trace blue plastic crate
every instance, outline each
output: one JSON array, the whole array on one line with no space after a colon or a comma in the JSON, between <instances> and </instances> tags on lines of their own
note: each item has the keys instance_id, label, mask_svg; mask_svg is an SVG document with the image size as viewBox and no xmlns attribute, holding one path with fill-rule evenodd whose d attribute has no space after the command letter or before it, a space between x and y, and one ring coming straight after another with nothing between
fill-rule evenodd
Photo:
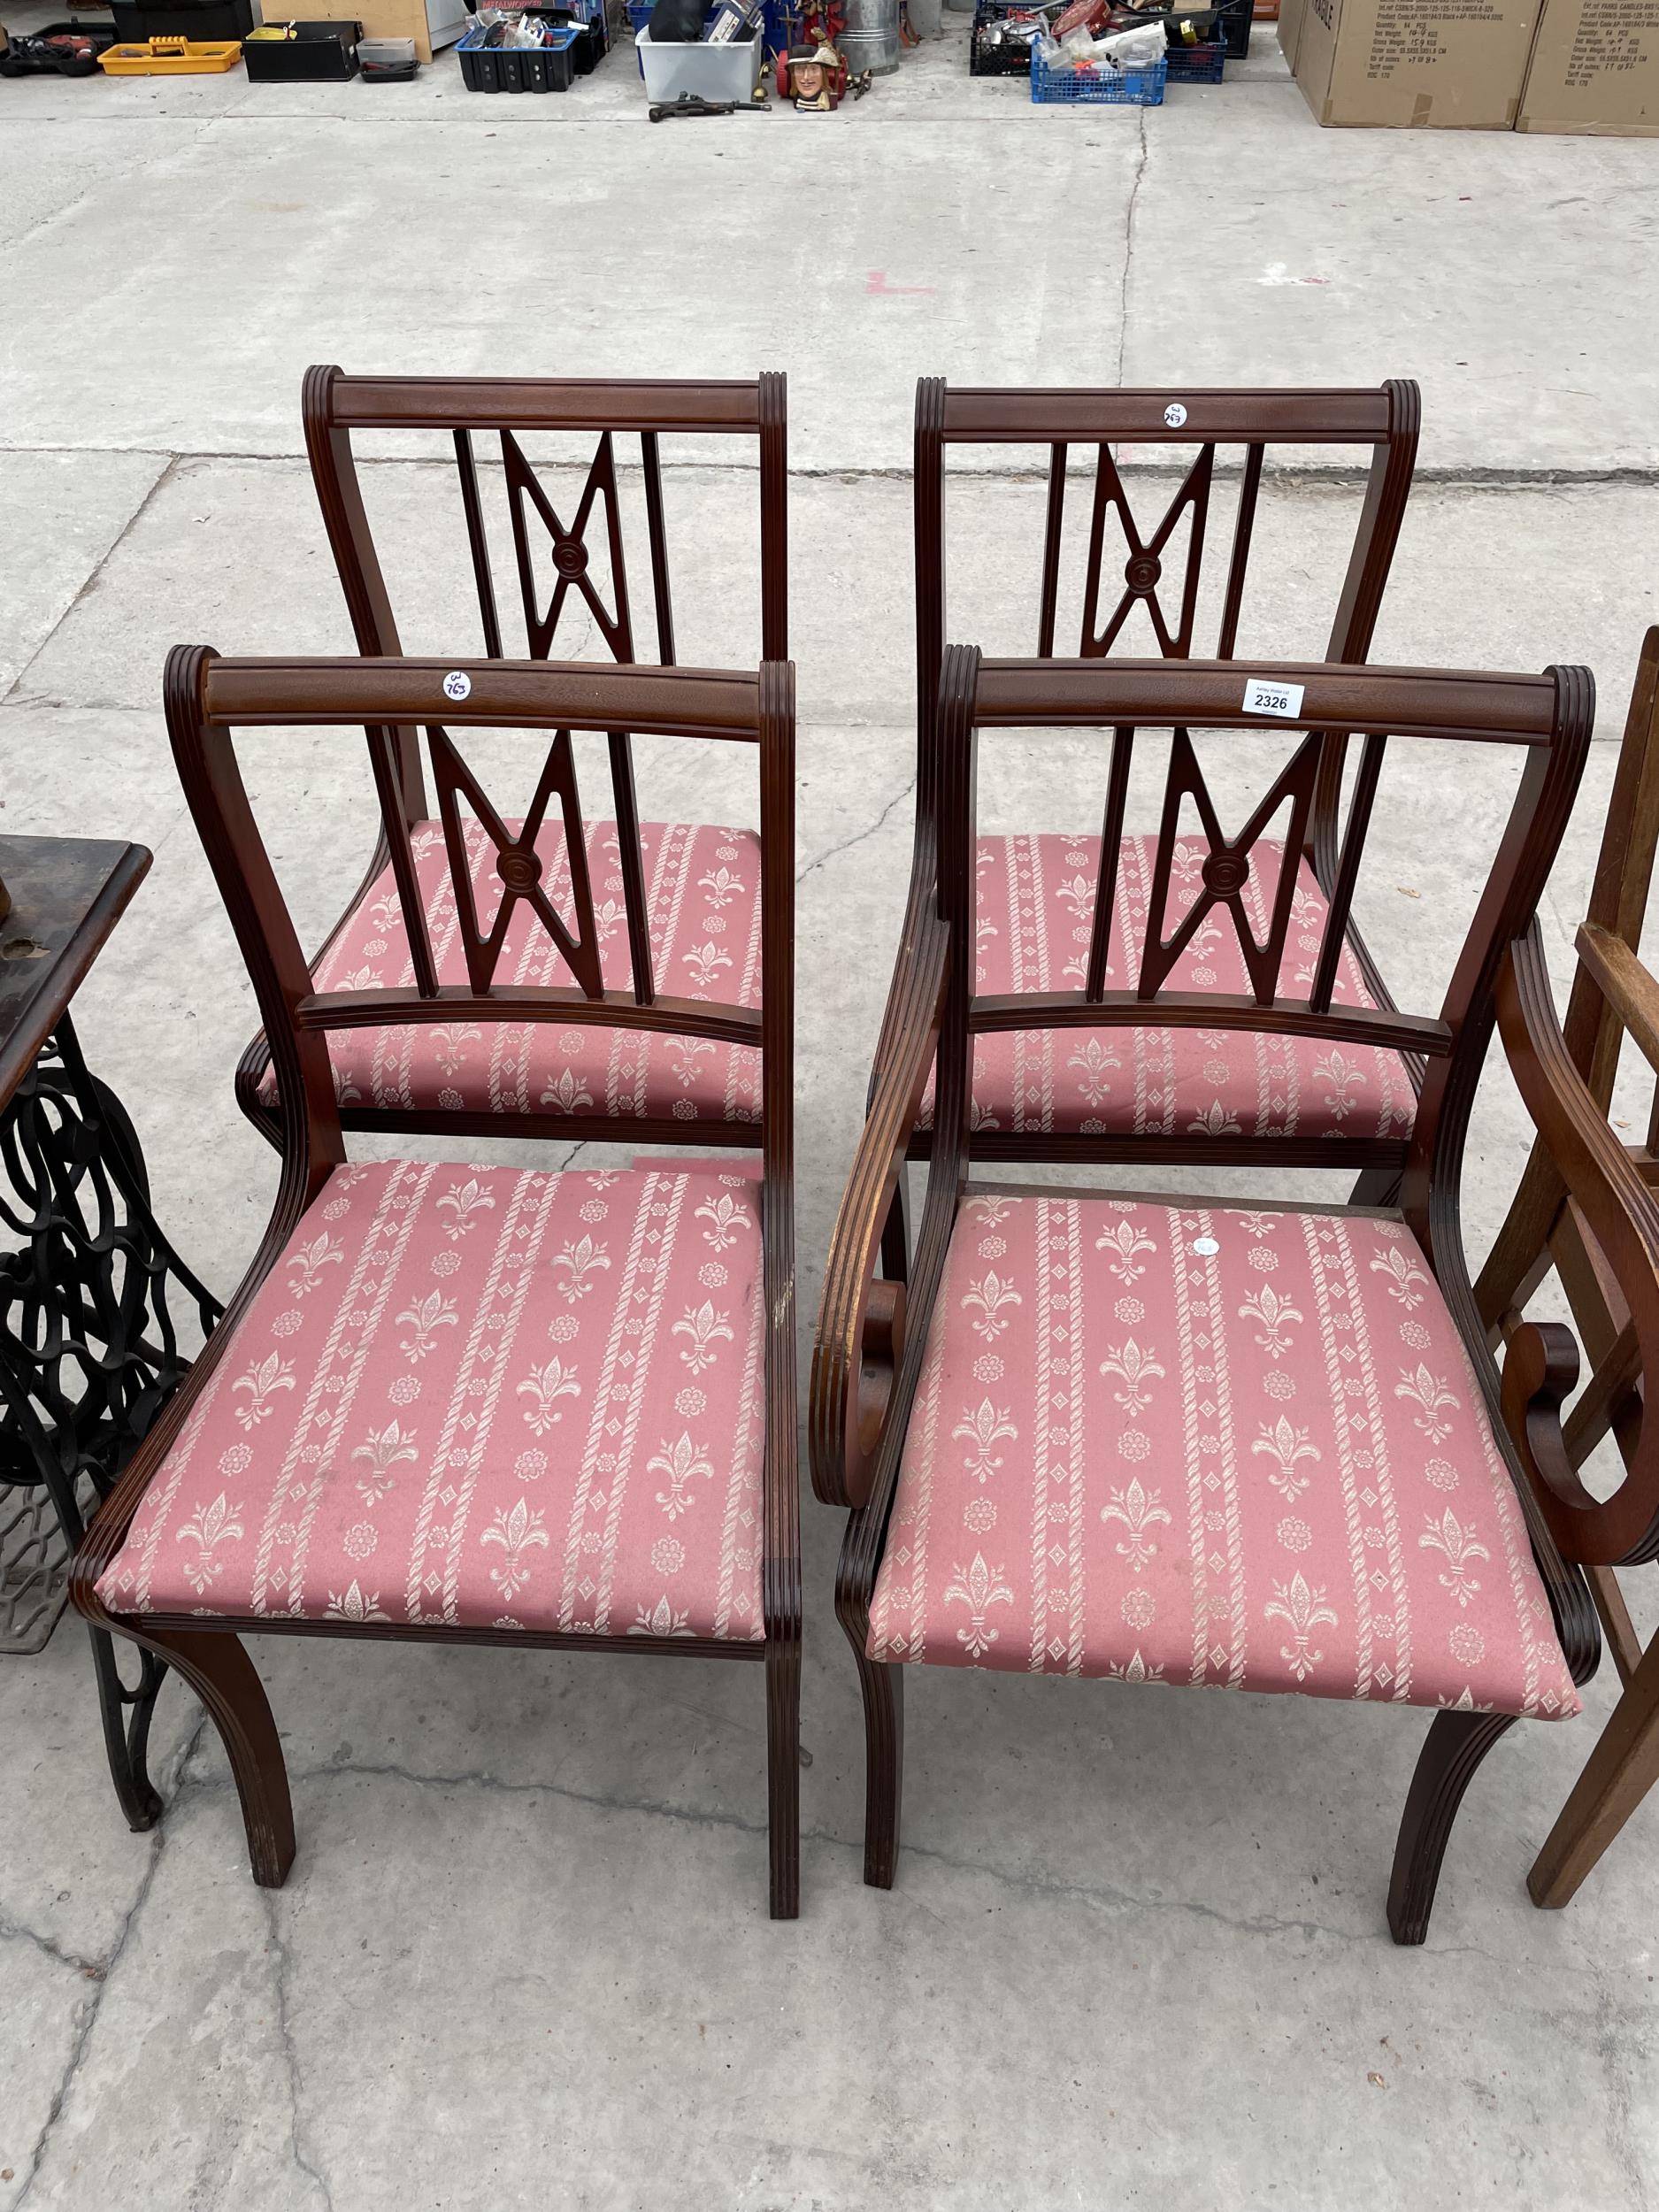
<instances>
[{"instance_id":1,"label":"blue plastic crate","mask_svg":"<svg viewBox=\"0 0 1659 2212\"><path fill-rule=\"evenodd\" d=\"M526 6L526 12L545 16L557 24L575 24L579 35L572 50L575 74L588 75L610 50L610 33L604 0L539 0L537 4Z\"/></svg>"},{"instance_id":2,"label":"blue plastic crate","mask_svg":"<svg viewBox=\"0 0 1659 2212\"><path fill-rule=\"evenodd\" d=\"M1031 73L1031 96L1033 103L1081 103L1148 106L1163 104L1167 70L1165 58L1138 70L1122 71L1053 69L1045 64L1040 51L1033 49Z\"/></svg>"},{"instance_id":3,"label":"blue plastic crate","mask_svg":"<svg viewBox=\"0 0 1659 2212\"><path fill-rule=\"evenodd\" d=\"M1203 83L1219 83L1223 81L1228 50L1225 36L1191 46L1171 44L1164 58L1169 82Z\"/></svg>"},{"instance_id":4,"label":"blue plastic crate","mask_svg":"<svg viewBox=\"0 0 1659 2212\"><path fill-rule=\"evenodd\" d=\"M555 29L548 44L534 49L483 48L484 29L476 26L462 40L457 48L464 86L469 90L488 94L545 94L569 89L574 75L574 49L580 32L572 26Z\"/></svg>"}]
</instances>

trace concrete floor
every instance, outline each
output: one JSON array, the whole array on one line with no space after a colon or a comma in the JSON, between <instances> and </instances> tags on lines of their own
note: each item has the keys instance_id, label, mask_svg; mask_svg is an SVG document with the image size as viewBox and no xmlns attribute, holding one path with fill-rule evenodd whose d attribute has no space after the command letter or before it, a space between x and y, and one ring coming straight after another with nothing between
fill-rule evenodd
<instances>
[{"instance_id":1,"label":"concrete floor","mask_svg":"<svg viewBox=\"0 0 1659 2212\"><path fill-rule=\"evenodd\" d=\"M1600 1680L1580 1724L1516 1732L1488 1762L1457 1828L1427 1949L1394 1952L1381 1914L1394 1832L1424 1724L1413 1714L934 1672L911 1680L904 1861L891 1896L859 1884L861 1743L853 1674L828 1604L839 1517L807 1504L803 1918L766 1923L760 1681L739 1669L275 1642L258 1650L293 1774L301 1855L280 1895L251 1887L221 1753L182 1692L163 1699L155 1748L169 1812L150 1838L124 1832L102 1770L83 1644L67 1626L41 1659L0 1663L0 2205L279 2212L480 2208L903 2207L1647 2208L1659 2197L1652 1808L1565 1915L1534 1913L1522 1878L1611 1699ZM1317 132L1270 43L1220 91L1178 90L1159 112L1033 111L1014 86L971 82L949 31L842 119L648 129L626 48L566 101L469 99L449 57L411 88L0 82L0 826L140 838L156 869L81 1000L82 1039L142 1127L164 1217L216 1288L231 1287L264 1225L274 1167L230 1098L250 1000L173 777L157 704L161 653L181 636L238 650L349 648L300 453L298 378L310 360L400 371L745 374L774 365L791 375L795 634L801 671L799 1221L804 1322L852 1146L905 876L911 780L908 450L912 380L1364 383L1410 373L1425 384L1423 465L1376 657L1491 667L1587 660L1602 681L1601 738L1545 914L1561 973L1586 892L1636 649L1659 598L1652 145L1500 136ZM1395 979L1443 976L1504 784L1489 760L1392 764L1363 898ZM308 926L328 919L367 844L362 785L334 749L271 737L255 766L287 882ZM753 480L695 457L671 480L671 523L702 565L682 591L683 657L752 658ZM1273 483L1248 646L1317 651L1353 485L1310 476ZM1037 487L993 472L959 489L953 630L1008 649L1028 638ZM419 647L455 649L454 518L437 468L404 458L370 472ZM986 810L1041 825L1098 818L1099 762L1012 740ZM1519 1104L1501 1070L1484 1089L1467 1181L1476 1256L1502 1216L1526 1148ZM710 797L655 757L641 773L648 812ZM6 4L14 28L58 11Z\"/></svg>"}]
</instances>

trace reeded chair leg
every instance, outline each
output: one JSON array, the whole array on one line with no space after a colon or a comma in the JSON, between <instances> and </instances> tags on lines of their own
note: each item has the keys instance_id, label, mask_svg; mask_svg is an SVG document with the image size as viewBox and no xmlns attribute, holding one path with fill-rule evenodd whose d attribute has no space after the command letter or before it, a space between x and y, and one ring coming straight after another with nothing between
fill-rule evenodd
<instances>
[{"instance_id":1,"label":"reeded chair leg","mask_svg":"<svg viewBox=\"0 0 1659 2212\"><path fill-rule=\"evenodd\" d=\"M1514 1723L1511 1716L1443 1710L1434 1717L1417 1765L1398 1835L1388 1903L1389 1925L1396 1944L1415 1945L1425 1941L1446 1846L1464 1792L1485 1755Z\"/></svg>"},{"instance_id":2,"label":"reeded chair leg","mask_svg":"<svg viewBox=\"0 0 1659 2212\"><path fill-rule=\"evenodd\" d=\"M883 1229L881 1248L881 1274L889 1282L907 1283L910 1256L910 1243L908 1213L908 1168L901 1167L897 1184Z\"/></svg>"},{"instance_id":3,"label":"reeded chair leg","mask_svg":"<svg viewBox=\"0 0 1659 2212\"><path fill-rule=\"evenodd\" d=\"M169 1630L146 1632L146 1638L199 1695L224 1744L242 1807L253 1879L262 1887L281 1887L294 1860L296 1839L288 1778L278 1732L259 1678L239 1639L228 1633Z\"/></svg>"},{"instance_id":4,"label":"reeded chair leg","mask_svg":"<svg viewBox=\"0 0 1659 2212\"><path fill-rule=\"evenodd\" d=\"M790 1920L799 1916L800 1674L801 1650L798 1640L770 1640L765 1658L767 1712L770 1878L770 1917Z\"/></svg>"},{"instance_id":5,"label":"reeded chair leg","mask_svg":"<svg viewBox=\"0 0 1659 2212\"><path fill-rule=\"evenodd\" d=\"M894 1885L899 1844L903 1729L902 1671L900 1666L872 1662L865 1655L860 1638L853 1641L864 1703L866 1745L866 1797L864 1873L865 1885L887 1889Z\"/></svg>"},{"instance_id":6,"label":"reeded chair leg","mask_svg":"<svg viewBox=\"0 0 1659 2212\"><path fill-rule=\"evenodd\" d=\"M1528 1888L1535 1905L1547 1909L1564 1908L1659 1778L1659 1639L1655 1639L1630 1679L1528 1876Z\"/></svg>"}]
</instances>

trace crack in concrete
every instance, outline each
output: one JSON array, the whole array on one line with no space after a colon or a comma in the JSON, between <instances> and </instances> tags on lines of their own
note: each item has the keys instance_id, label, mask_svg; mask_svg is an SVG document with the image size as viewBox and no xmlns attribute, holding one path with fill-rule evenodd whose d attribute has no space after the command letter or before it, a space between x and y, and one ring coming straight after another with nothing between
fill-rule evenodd
<instances>
[{"instance_id":1,"label":"crack in concrete","mask_svg":"<svg viewBox=\"0 0 1659 2212\"><path fill-rule=\"evenodd\" d=\"M178 457L170 455L152 482L45 635L4 693L0 693L0 705L10 703L42 706L58 703L22 699L19 695L30 670L50 647L65 622L71 618L99 581L111 559L160 492L169 484L178 470Z\"/></svg>"},{"instance_id":2,"label":"crack in concrete","mask_svg":"<svg viewBox=\"0 0 1659 2212\"><path fill-rule=\"evenodd\" d=\"M31 1945L53 1962L91 1980L100 1979L108 1963L66 1950L52 1938L7 1916L0 1916L0 1941L16 1941Z\"/></svg>"},{"instance_id":3,"label":"crack in concrete","mask_svg":"<svg viewBox=\"0 0 1659 2212\"><path fill-rule=\"evenodd\" d=\"M1343 1927L1303 1916L1267 1913L1234 1916L1200 1901L1143 1895L1111 1884L1099 1885L1021 1872L908 1840L902 1846L904 1855L976 1878L1041 1901L1073 1901L1102 1912L1177 1916L1210 1922L1246 1936L1299 1935L1352 1947L1371 1947L1385 1939L1379 1925ZM505 1796L551 1797L603 1811L641 1814L692 1826L730 1831L763 1839L767 1824L734 1814L580 1790L549 1780L513 1780L483 1770L427 1773L394 1762L329 1762L289 1773L293 1788L340 1778L397 1780L414 1787L454 1790L472 1788ZM863 1841L822 1827L803 1827L801 1840L862 1856ZM1476 1956L1508 1970L1514 1962L1474 1944L1435 1944L1438 1957ZM180 1786L225 1793L234 1786L227 1775L203 1777Z\"/></svg>"},{"instance_id":4,"label":"crack in concrete","mask_svg":"<svg viewBox=\"0 0 1659 2212\"><path fill-rule=\"evenodd\" d=\"M44 651L82 602L115 556L115 551L123 544L127 534L163 486L171 480L179 463L177 453L168 453L158 473L150 481L150 486L118 532L113 536L84 577L78 591L40 641L0 695L0 707L18 698L18 688ZM58 447L55 449L63 453L79 453L85 450L81 447ZM140 451L152 454L161 461L163 457L149 447L140 447ZM27 702L39 706L42 702ZM43 702L50 704L57 702Z\"/></svg>"},{"instance_id":5,"label":"crack in concrete","mask_svg":"<svg viewBox=\"0 0 1659 2212\"><path fill-rule=\"evenodd\" d=\"M290 1773L291 1787L341 1776L373 1779L398 1779L413 1786L451 1789L475 1787L488 1793L511 1796L550 1796L597 1809L644 1814L689 1825L734 1830L746 1835L764 1837L767 1826L737 1815L670 1805L658 1801L608 1796L545 1780L515 1781L481 1770L433 1775L407 1768L395 1762L351 1762L330 1763ZM213 1777L193 1782L191 1787L224 1790L233 1786L228 1777Z\"/></svg>"},{"instance_id":6,"label":"crack in concrete","mask_svg":"<svg viewBox=\"0 0 1659 2212\"><path fill-rule=\"evenodd\" d=\"M1123 387L1128 334L1129 293L1134 241L1134 226L1138 200L1149 157L1145 108L1138 109L1139 144L1136 165L1126 203L1123 272L1120 288L1119 337L1115 382L1119 388Z\"/></svg>"},{"instance_id":7,"label":"crack in concrete","mask_svg":"<svg viewBox=\"0 0 1659 2212\"><path fill-rule=\"evenodd\" d=\"M70 220L107 188L119 192L123 180L119 169L107 177L94 177L79 197L59 202L18 234L0 241L0 251L10 256L30 245L44 233ZM127 116L106 119L125 124L155 127L178 124L190 130L189 143L181 148L171 148L163 158L170 160L186 157L211 127L211 121L197 122L192 130L190 119L183 116ZM36 119L42 125L62 124L66 119L62 115L45 115Z\"/></svg>"},{"instance_id":8,"label":"crack in concrete","mask_svg":"<svg viewBox=\"0 0 1659 2212\"><path fill-rule=\"evenodd\" d=\"M122 1955L134 1924L150 1892L166 1843L165 1822L153 1832L157 1841L132 1904L121 1924L92 1995L85 2003L67 2062L31 2153L19 2191L13 2201L12 2212L22 2212L40 2172L50 2140L81 2070L113 1971Z\"/></svg>"},{"instance_id":9,"label":"crack in concrete","mask_svg":"<svg viewBox=\"0 0 1659 2212\"><path fill-rule=\"evenodd\" d=\"M327 2212L334 2212L332 2189L304 2139L301 2113L302 2085L298 2055L294 2042L289 2001L290 1955L280 1925L278 1892L263 1889L259 1893L265 1910L270 1949L275 1954L274 1985L277 2033L287 2072L288 2085L290 2151L295 2166L315 2184Z\"/></svg>"},{"instance_id":10,"label":"crack in concrete","mask_svg":"<svg viewBox=\"0 0 1659 2212\"><path fill-rule=\"evenodd\" d=\"M66 2064L58 2084L12 2205L12 2212L21 2212L38 2178L52 2135L61 2117L85 2058L109 1985L154 1885L168 1840L168 1824L165 1813L150 1834L152 1845L149 1862L107 1955L101 1962L89 1962L86 1970L96 1985L93 1994L86 2001ZM204 1710L181 1748L173 1771L179 1779L173 1803L183 1791L183 1770L209 1724Z\"/></svg>"},{"instance_id":11,"label":"crack in concrete","mask_svg":"<svg viewBox=\"0 0 1659 2212\"><path fill-rule=\"evenodd\" d=\"M875 821L819 855L800 870L795 879L797 887L810 875L841 855L868 841L879 833L894 812L915 791L917 778L914 771L905 785L884 808Z\"/></svg>"},{"instance_id":12,"label":"crack in concrete","mask_svg":"<svg viewBox=\"0 0 1659 2212\"><path fill-rule=\"evenodd\" d=\"M1419 461L1413 473L1414 492L1428 488L1494 492L1560 489L1651 488L1659 482L1659 463L1524 467ZM180 468L226 465L280 467L301 472L310 465L303 450L272 452L237 449L184 449L162 457L153 446L10 444L0 440L0 455L100 457L136 454L163 457ZM1369 472L1357 465L1306 458L1277 462L1270 453L1263 465L1263 480L1290 494L1305 488L1365 489ZM910 463L862 465L791 464L787 472L789 481L857 485L876 480L908 489L913 478ZM1048 460L1027 464L1000 458L951 467L951 480L970 483L1048 482ZM360 472L408 469L452 474L454 462L438 457L365 456L358 463ZM757 475L757 464L705 458L665 466L668 476ZM1129 448L1120 464L1123 472L1180 478L1187 466ZM1243 470L1218 453L1213 478L1217 483L1238 479ZM549 473L582 475L585 465L576 459L545 463ZM618 461L619 480L641 479L639 466ZM1087 478L1087 467L1079 462L1079 478Z\"/></svg>"},{"instance_id":13,"label":"crack in concrete","mask_svg":"<svg viewBox=\"0 0 1659 2212\"><path fill-rule=\"evenodd\" d=\"M1647 2212L1652 2202L1640 2148L1633 2132L1632 2097L1629 2082L1623 2065L1617 2031L1619 2024L1617 2006L1600 1968L1586 1968L1592 1976L1597 1997L1594 2023L1594 2048L1605 2083L1609 2108L1606 2140L1611 2156L1627 2183L1634 2212Z\"/></svg>"}]
</instances>

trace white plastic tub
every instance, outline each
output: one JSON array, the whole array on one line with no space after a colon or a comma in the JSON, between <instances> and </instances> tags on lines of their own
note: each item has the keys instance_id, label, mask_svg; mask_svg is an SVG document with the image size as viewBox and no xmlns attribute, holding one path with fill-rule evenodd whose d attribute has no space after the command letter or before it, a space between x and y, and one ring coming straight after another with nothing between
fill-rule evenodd
<instances>
[{"instance_id":1,"label":"white plastic tub","mask_svg":"<svg viewBox=\"0 0 1659 2212\"><path fill-rule=\"evenodd\" d=\"M711 102L748 104L758 84L763 55L763 36L758 29L749 41L716 44L699 42L652 44L649 27L637 34L636 45L648 98L654 103L676 101L683 92Z\"/></svg>"}]
</instances>

